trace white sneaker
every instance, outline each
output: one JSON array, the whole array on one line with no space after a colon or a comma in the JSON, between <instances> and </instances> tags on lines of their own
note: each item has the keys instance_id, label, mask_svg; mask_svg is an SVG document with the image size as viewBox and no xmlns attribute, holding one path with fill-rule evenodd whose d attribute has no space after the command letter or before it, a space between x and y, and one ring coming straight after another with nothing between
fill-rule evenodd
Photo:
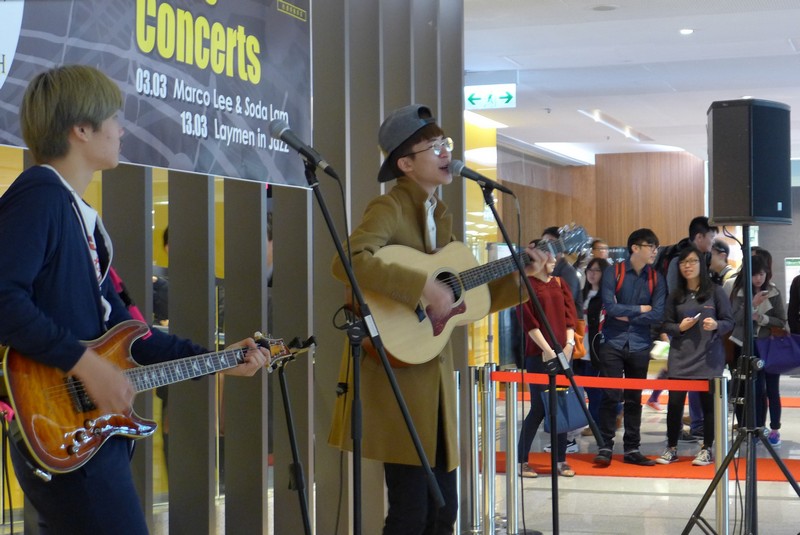
<instances>
[{"instance_id":1,"label":"white sneaker","mask_svg":"<svg viewBox=\"0 0 800 535\"><path fill-rule=\"evenodd\" d=\"M670 464L678 461L679 459L677 449L667 447L664 451L661 456L654 460L660 464Z\"/></svg>"},{"instance_id":2,"label":"white sneaker","mask_svg":"<svg viewBox=\"0 0 800 535\"><path fill-rule=\"evenodd\" d=\"M705 466L711 464L713 461L713 457L709 449L703 448L698 453L695 458L692 462L693 465L698 466Z\"/></svg>"}]
</instances>

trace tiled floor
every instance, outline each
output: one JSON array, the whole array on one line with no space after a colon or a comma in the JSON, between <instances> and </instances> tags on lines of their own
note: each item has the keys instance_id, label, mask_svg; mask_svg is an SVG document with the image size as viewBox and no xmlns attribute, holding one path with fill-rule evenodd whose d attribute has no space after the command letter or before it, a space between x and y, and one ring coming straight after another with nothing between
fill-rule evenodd
<instances>
[{"instance_id":1,"label":"tiled floor","mask_svg":"<svg viewBox=\"0 0 800 535\"><path fill-rule=\"evenodd\" d=\"M596 534L626 534L669 535L683 533L711 480L626 478L582 476L578 474L575 478L559 478L558 519L561 535ZM756 482L757 532L772 535L800 535L800 499L788 482ZM536 530L546 534L553 533L551 482L547 476L522 480L521 507L524 511L525 527L530 531ZM666 413L659 413L644 407L642 429L642 453L649 456L659 456L665 447ZM782 446L776 450L782 459L800 459L800 408L784 408L782 416ZM742 518L745 500L745 480L738 485L734 481L729 485L730 501L729 534L744 533ZM496 521L497 532L506 533L505 474L496 477L497 496ZM800 377L782 377L781 396L800 397ZM712 528L716 529L715 502L713 496L701 513ZM578 437L580 451L584 453L597 452L593 437ZM542 451L542 446L549 441L549 434L538 433L532 451ZM681 456L686 455L685 462L689 462L699 445L681 445ZM756 450L759 457L769 457L765 448L759 445ZM699 526L694 526L689 533L704 533ZM523 533L523 524L520 516L517 533ZM621 443L621 431L618 431L617 443ZM743 463L746 453L742 448L741 453ZM498 403L498 417L503 411Z\"/></svg>"}]
</instances>

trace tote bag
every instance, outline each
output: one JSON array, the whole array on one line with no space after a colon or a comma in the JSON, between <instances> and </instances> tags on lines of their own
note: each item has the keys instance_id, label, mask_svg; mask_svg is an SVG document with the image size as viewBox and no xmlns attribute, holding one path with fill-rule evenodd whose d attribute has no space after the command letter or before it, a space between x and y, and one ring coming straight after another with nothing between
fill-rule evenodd
<instances>
[{"instance_id":1,"label":"tote bag","mask_svg":"<svg viewBox=\"0 0 800 535\"><path fill-rule=\"evenodd\" d=\"M582 428L588 425L587 419L581 405L583 400L585 400L585 395L582 388L578 387L578 396L576 396L573 389L569 388L557 388L557 427L556 434L562 433ZM540 393L545 410L544 428L545 432L550 433L550 416L549 389Z\"/></svg>"},{"instance_id":2,"label":"tote bag","mask_svg":"<svg viewBox=\"0 0 800 535\"><path fill-rule=\"evenodd\" d=\"M781 374L786 373L796 368L800 367L800 335L794 334L788 334L784 336L771 336L764 338L757 338L755 341L760 358L764 361L764 370L769 373L776 374Z\"/></svg>"}]
</instances>

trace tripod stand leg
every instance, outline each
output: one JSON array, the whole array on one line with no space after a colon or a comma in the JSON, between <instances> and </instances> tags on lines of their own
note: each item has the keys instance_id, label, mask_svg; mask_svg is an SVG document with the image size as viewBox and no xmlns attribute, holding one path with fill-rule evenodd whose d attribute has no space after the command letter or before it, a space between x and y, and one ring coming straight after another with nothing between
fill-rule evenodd
<instances>
[{"instance_id":1,"label":"tripod stand leg","mask_svg":"<svg viewBox=\"0 0 800 535\"><path fill-rule=\"evenodd\" d=\"M783 461L777 454L775 450L763 433L758 436L779 468L798 496L800 498L800 487L789 470L788 469Z\"/></svg>"},{"instance_id":2,"label":"tripod stand leg","mask_svg":"<svg viewBox=\"0 0 800 535\"><path fill-rule=\"evenodd\" d=\"M746 430L740 430L739 434L734 442L732 447L721 464L698 505L692 514L682 534L688 535L693 527L701 518L701 514L714 492L721 479L727 474L727 468L737 453L747 435Z\"/></svg>"}]
</instances>

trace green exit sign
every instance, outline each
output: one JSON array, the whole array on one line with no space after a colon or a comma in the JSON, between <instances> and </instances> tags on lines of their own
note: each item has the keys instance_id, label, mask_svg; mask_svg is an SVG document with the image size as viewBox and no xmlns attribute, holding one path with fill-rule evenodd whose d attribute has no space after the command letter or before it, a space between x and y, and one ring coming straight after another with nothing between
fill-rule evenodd
<instances>
[{"instance_id":1,"label":"green exit sign","mask_svg":"<svg viewBox=\"0 0 800 535\"><path fill-rule=\"evenodd\" d=\"M516 84L512 83L510 84L473 85L464 87L465 109L470 110L481 109L512 108L516 108Z\"/></svg>"}]
</instances>

